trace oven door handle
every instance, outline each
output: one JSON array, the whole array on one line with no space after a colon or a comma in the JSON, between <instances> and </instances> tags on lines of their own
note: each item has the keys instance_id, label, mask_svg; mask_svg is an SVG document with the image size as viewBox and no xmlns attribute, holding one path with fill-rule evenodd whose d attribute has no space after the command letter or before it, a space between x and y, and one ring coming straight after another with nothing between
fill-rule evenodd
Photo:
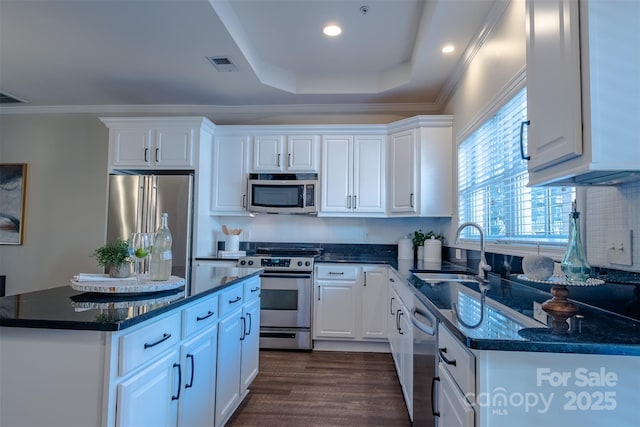
<instances>
[{"instance_id":1,"label":"oven door handle","mask_svg":"<svg viewBox=\"0 0 640 427\"><path fill-rule=\"evenodd\" d=\"M311 273L296 274L294 273L268 273L264 274L264 273L259 276L265 278L289 278L310 279L311 277Z\"/></svg>"}]
</instances>

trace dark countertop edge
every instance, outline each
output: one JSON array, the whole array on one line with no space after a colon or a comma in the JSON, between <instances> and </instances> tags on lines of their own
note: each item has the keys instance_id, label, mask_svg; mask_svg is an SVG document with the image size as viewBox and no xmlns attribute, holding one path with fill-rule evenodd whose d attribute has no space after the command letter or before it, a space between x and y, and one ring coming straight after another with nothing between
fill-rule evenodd
<instances>
[{"instance_id":1,"label":"dark countertop edge","mask_svg":"<svg viewBox=\"0 0 640 427\"><path fill-rule=\"evenodd\" d=\"M121 321L100 323L77 321L43 320L27 319L14 319L0 318L0 327L32 328L45 329L84 330L116 332L123 330L174 309L200 299L262 273L264 269L255 269L256 271L194 295L187 296L183 299L177 300L131 319Z\"/></svg>"}]
</instances>

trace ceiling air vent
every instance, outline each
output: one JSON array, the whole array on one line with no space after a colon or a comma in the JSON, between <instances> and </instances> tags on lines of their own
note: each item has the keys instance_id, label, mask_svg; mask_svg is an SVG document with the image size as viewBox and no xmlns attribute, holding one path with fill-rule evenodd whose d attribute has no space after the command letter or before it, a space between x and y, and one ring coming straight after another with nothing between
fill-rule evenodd
<instances>
[{"instance_id":1,"label":"ceiling air vent","mask_svg":"<svg viewBox=\"0 0 640 427\"><path fill-rule=\"evenodd\" d=\"M207 58L211 64L215 67L217 71L222 72L237 72L238 70L236 66L234 65L228 57L220 56L212 56Z\"/></svg>"},{"instance_id":2,"label":"ceiling air vent","mask_svg":"<svg viewBox=\"0 0 640 427\"><path fill-rule=\"evenodd\" d=\"M25 103L26 101L20 99L9 94L5 92L0 92L0 104L16 104Z\"/></svg>"}]
</instances>

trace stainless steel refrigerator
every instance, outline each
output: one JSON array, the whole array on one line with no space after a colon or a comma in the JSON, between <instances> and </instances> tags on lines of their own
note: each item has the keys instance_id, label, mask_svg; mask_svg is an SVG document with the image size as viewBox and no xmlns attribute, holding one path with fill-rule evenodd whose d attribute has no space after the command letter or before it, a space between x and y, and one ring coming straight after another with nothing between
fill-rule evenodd
<instances>
[{"instance_id":1,"label":"stainless steel refrigerator","mask_svg":"<svg viewBox=\"0 0 640 427\"><path fill-rule=\"evenodd\" d=\"M188 285L190 283L191 259L193 192L193 174L189 173L181 174L113 174L109 176L108 214L107 219L107 241L112 241L118 238L127 239L132 232L155 232L160 223L163 212L168 213L168 225L172 235L172 252L173 256L172 275L184 277Z\"/></svg>"}]
</instances>

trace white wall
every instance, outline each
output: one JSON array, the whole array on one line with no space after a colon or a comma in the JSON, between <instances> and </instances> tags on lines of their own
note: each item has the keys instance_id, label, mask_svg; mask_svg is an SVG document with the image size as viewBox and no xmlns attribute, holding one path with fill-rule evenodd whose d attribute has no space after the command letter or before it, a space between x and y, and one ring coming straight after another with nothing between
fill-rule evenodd
<instances>
[{"instance_id":1,"label":"white wall","mask_svg":"<svg viewBox=\"0 0 640 427\"><path fill-rule=\"evenodd\" d=\"M27 163L26 208L23 245L0 245L0 273L7 276L7 294L67 285L73 273L100 271L93 258L89 257L95 248L104 242L106 224L107 154L107 129L97 119L55 115L0 115L0 163Z\"/></svg>"}]
</instances>

